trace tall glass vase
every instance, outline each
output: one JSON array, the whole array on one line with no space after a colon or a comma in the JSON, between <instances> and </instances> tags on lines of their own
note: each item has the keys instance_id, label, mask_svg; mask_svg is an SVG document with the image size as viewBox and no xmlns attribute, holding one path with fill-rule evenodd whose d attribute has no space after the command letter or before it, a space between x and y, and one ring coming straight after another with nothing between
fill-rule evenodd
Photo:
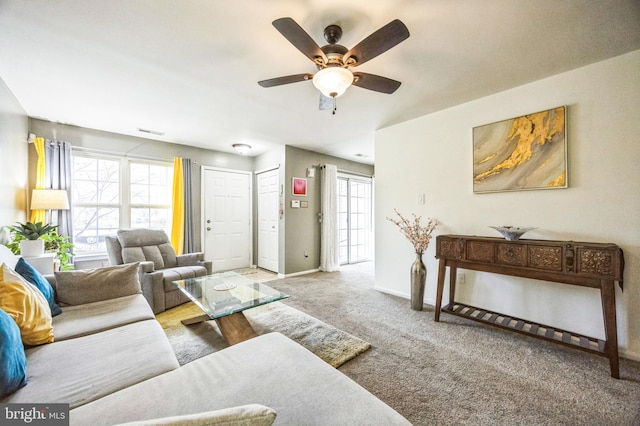
<instances>
[{"instance_id":1,"label":"tall glass vase","mask_svg":"<svg viewBox=\"0 0 640 426\"><path fill-rule=\"evenodd\" d=\"M416 259L411 268L411 309L421 311L423 308L424 294L427 271L426 267L422 260L422 252L416 252Z\"/></svg>"}]
</instances>

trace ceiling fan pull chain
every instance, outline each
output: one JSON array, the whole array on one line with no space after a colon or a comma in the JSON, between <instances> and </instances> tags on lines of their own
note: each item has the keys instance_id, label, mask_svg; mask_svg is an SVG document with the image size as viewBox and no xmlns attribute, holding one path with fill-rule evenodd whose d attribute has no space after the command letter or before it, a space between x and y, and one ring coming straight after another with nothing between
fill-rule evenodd
<instances>
[{"instance_id":1,"label":"ceiling fan pull chain","mask_svg":"<svg viewBox=\"0 0 640 426\"><path fill-rule=\"evenodd\" d=\"M335 115L336 113L337 108L336 103L336 96L334 96L332 97L333 101L333 106L332 115Z\"/></svg>"}]
</instances>

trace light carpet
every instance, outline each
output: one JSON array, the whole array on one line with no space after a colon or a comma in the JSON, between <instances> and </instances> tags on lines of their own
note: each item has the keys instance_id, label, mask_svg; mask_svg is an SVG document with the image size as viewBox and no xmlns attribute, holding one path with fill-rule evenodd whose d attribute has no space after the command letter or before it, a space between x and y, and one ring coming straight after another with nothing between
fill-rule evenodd
<instances>
[{"instance_id":1,"label":"light carpet","mask_svg":"<svg viewBox=\"0 0 640 426\"><path fill-rule=\"evenodd\" d=\"M269 286L291 295L288 304L370 342L373 348L338 369L402 414L416 426L452 425L547 426L553 425L582 426L640 426L640 362L620 358L620 380L611 378L607 358L488 326L446 314L441 315L441 322L434 322L434 307L426 305L424 311L411 311L409 300L376 291L373 263L343 266L339 272L306 274L269 282ZM405 286L409 288L409 275L407 271ZM411 259L402 267L409 269Z\"/></svg>"},{"instance_id":2,"label":"light carpet","mask_svg":"<svg viewBox=\"0 0 640 426\"><path fill-rule=\"evenodd\" d=\"M336 328L281 302L276 302L243 311L245 315L258 335L273 332L280 332L308 349L333 367L337 367L369 349L371 345L363 340ZM202 311L194 304L190 302L156 315L167 336L181 365L229 346L221 336L215 321L207 321L189 326L184 326L180 320L202 315Z\"/></svg>"}]
</instances>

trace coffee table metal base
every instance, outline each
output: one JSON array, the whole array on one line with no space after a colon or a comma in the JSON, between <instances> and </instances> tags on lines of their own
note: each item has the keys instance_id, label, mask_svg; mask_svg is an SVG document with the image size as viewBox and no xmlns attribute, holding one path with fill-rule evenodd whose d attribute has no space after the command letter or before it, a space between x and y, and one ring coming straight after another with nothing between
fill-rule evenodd
<instances>
[{"instance_id":1,"label":"coffee table metal base","mask_svg":"<svg viewBox=\"0 0 640 426\"><path fill-rule=\"evenodd\" d=\"M222 335L229 345L234 345L257 336L257 334L252 327L242 312L238 312L215 319ZM187 325L191 325L212 319L207 315L202 315L193 318L182 320L182 324Z\"/></svg>"}]
</instances>

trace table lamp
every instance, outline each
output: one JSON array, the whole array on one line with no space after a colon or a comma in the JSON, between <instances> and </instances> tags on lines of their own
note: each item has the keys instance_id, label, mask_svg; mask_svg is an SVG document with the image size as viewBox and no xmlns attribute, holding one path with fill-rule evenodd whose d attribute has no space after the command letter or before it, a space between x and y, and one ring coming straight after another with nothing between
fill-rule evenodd
<instances>
[{"instance_id":1,"label":"table lamp","mask_svg":"<svg viewBox=\"0 0 640 426\"><path fill-rule=\"evenodd\" d=\"M68 210L70 207L66 190L40 189L35 189L32 191L31 206L31 210L47 210L48 214L47 223L50 223L51 219L51 210Z\"/></svg>"}]
</instances>

